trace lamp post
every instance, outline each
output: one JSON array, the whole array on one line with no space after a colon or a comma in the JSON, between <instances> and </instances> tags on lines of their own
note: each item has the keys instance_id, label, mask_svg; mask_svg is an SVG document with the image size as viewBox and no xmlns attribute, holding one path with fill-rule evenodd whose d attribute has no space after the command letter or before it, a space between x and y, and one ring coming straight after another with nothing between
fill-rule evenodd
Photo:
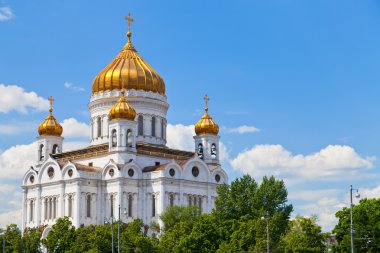
<instances>
[{"instance_id":1,"label":"lamp post","mask_svg":"<svg viewBox=\"0 0 380 253\"><path fill-rule=\"evenodd\" d=\"M353 220L353 190L357 190L356 191L355 197L358 198L360 197L360 194L358 193L358 189L354 189L351 184L350 187L350 230L351 248L351 253L354 253L354 237Z\"/></svg>"},{"instance_id":2,"label":"lamp post","mask_svg":"<svg viewBox=\"0 0 380 253\"><path fill-rule=\"evenodd\" d=\"M114 253L114 230L113 225L114 217L112 216L108 219L104 218L105 220L105 224L108 224L110 220L111 224L111 230L112 236L111 234L112 241L112 245L111 249L112 253Z\"/></svg>"},{"instance_id":3,"label":"lamp post","mask_svg":"<svg viewBox=\"0 0 380 253\"><path fill-rule=\"evenodd\" d=\"M118 208L119 219L118 222L118 253L120 253L120 230L121 214L121 208L119 203ZM123 214L126 215L127 213L126 209Z\"/></svg>"},{"instance_id":4,"label":"lamp post","mask_svg":"<svg viewBox=\"0 0 380 253\"><path fill-rule=\"evenodd\" d=\"M267 253L270 253L269 235L269 218L268 220L269 215L267 211L264 216L261 218L266 220L266 232L267 238L266 243Z\"/></svg>"}]
</instances>

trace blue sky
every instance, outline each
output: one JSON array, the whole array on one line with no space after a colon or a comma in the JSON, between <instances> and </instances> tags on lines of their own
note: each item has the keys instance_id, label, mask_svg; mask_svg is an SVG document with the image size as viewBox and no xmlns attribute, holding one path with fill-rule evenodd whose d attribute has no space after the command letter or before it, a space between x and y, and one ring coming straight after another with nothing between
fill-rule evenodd
<instances>
[{"instance_id":1,"label":"blue sky","mask_svg":"<svg viewBox=\"0 0 380 253\"><path fill-rule=\"evenodd\" d=\"M347 205L349 184L353 184L369 197L380 197L379 165L377 159L380 155L379 85L380 77L380 3L376 1L327 0L311 1L284 0L262 1L74 1L20 1L0 0L0 82L5 92L11 84L22 88L21 94L35 92L37 98L31 104L16 96L9 103L3 97L0 101L0 163L4 170L16 169L9 166L9 150L16 145L27 145L35 141L37 125L46 117L46 98L51 95L56 98L54 115L61 122L69 118L77 124L90 122L87 107L90 97L92 80L118 53L126 41L127 25L123 18L130 12L135 19L132 28L134 46L143 57L165 80L169 105L168 122L178 128L179 124L189 126L197 122L203 111L203 96L207 93L210 97L210 113L222 128L220 135L228 157L222 162L231 179L248 172L258 180L264 175L274 174L288 183L290 201L295 205L295 214L317 214L325 231L334 226L333 213L343 205ZM18 198L21 179L3 175L0 182L7 186L3 193L12 190ZM16 202L0 207L0 226L2 214L6 215L21 205ZM85 134L70 134L65 140L72 142L82 142L86 140ZM238 133L237 128L244 125L261 131ZM25 112L16 111L25 102Z\"/></svg>"}]
</instances>

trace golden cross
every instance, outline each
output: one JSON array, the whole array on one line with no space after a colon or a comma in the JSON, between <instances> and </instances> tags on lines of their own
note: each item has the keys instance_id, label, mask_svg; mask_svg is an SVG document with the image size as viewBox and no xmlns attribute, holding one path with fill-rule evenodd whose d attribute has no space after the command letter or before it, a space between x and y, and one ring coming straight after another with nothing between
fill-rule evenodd
<instances>
[{"instance_id":1,"label":"golden cross","mask_svg":"<svg viewBox=\"0 0 380 253\"><path fill-rule=\"evenodd\" d=\"M208 107L208 101L210 100L208 96L207 97L207 93L203 99L205 100L205 108L207 111Z\"/></svg>"},{"instance_id":2,"label":"golden cross","mask_svg":"<svg viewBox=\"0 0 380 253\"><path fill-rule=\"evenodd\" d=\"M53 109L53 102L55 101L51 95L48 99L50 103L50 107L49 111L52 111Z\"/></svg>"},{"instance_id":3,"label":"golden cross","mask_svg":"<svg viewBox=\"0 0 380 253\"><path fill-rule=\"evenodd\" d=\"M129 12L128 16L125 17L126 21L127 19L128 25L128 31L130 31L131 22L135 21L133 20L135 19L131 18L131 14Z\"/></svg>"}]
</instances>

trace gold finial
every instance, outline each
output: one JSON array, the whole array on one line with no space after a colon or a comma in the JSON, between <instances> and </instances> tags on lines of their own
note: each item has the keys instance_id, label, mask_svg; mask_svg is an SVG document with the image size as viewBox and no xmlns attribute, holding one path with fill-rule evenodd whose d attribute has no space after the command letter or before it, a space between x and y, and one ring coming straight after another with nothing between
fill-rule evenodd
<instances>
[{"instance_id":1,"label":"gold finial","mask_svg":"<svg viewBox=\"0 0 380 253\"><path fill-rule=\"evenodd\" d=\"M207 97L207 93L203 99L205 100L205 111L208 112L208 101L210 100L208 96Z\"/></svg>"},{"instance_id":2,"label":"gold finial","mask_svg":"<svg viewBox=\"0 0 380 253\"><path fill-rule=\"evenodd\" d=\"M127 34L128 40L130 39L131 35L132 34L130 30L131 26L131 22L135 21L133 20L135 19L131 18L131 14L129 12L128 16L125 17L125 21L126 19L128 23L128 30Z\"/></svg>"},{"instance_id":3,"label":"gold finial","mask_svg":"<svg viewBox=\"0 0 380 253\"><path fill-rule=\"evenodd\" d=\"M52 113L53 109L53 102L55 101L51 95L48 99L50 103L50 107L49 112Z\"/></svg>"}]
</instances>

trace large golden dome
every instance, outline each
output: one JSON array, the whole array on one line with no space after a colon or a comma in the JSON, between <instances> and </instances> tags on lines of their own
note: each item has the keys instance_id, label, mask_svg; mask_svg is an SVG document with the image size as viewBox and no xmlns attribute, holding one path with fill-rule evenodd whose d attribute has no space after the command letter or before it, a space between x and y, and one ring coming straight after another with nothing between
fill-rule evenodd
<instances>
[{"instance_id":1,"label":"large golden dome","mask_svg":"<svg viewBox=\"0 0 380 253\"><path fill-rule=\"evenodd\" d=\"M125 119L134 121L136 116L136 112L134 109L127 101L124 95L124 90L122 90L122 95L115 105L110 109L109 114L109 119L112 120Z\"/></svg>"},{"instance_id":2,"label":"large golden dome","mask_svg":"<svg viewBox=\"0 0 380 253\"><path fill-rule=\"evenodd\" d=\"M195 127L195 131L196 135L210 134L211 135L218 135L219 131L219 127L218 125L212 118L208 113L208 108L207 103L209 99L206 94L205 98L204 98L206 102L205 113L200 120L196 123Z\"/></svg>"},{"instance_id":3,"label":"large golden dome","mask_svg":"<svg viewBox=\"0 0 380 253\"><path fill-rule=\"evenodd\" d=\"M56 136L60 137L62 134L63 130L62 126L58 123L54 116L52 115L53 109L52 105L53 99L54 98L50 97L49 100L51 104L49 111L50 112L47 118L40 124L38 128L38 132L40 136L45 135L52 136Z\"/></svg>"},{"instance_id":4,"label":"large golden dome","mask_svg":"<svg viewBox=\"0 0 380 253\"><path fill-rule=\"evenodd\" d=\"M122 90L122 84L124 81L124 88L128 90L131 89L149 91L165 95L165 85L163 80L155 70L146 62L142 58L136 51L131 42L131 33L129 30L127 34L128 38L128 41L116 58L95 77L92 87L92 94L114 90Z\"/></svg>"}]
</instances>

